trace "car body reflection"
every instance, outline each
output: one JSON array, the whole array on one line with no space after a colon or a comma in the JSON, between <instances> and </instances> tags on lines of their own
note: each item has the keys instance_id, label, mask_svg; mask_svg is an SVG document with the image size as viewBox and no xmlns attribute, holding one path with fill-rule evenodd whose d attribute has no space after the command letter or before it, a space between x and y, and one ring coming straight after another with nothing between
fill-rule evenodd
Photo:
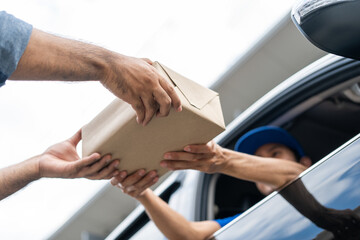
<instances>
[{"instance_id":1,"label":"car body reflection","mask_svg":"<svg viewBox=\"0 0 360 240\"><path fill-rule=\"evenodd\" d=\"M360 134L351 140L304 172L298 179L277 193L272 194L240 216L232 222L216 233L214 239L220 240L243 239L327 239L333 239L333 235L325 231L303 215L281 195L299 181L303 183L309 193L324 207L338 210L351 209L357 209L360 205Z\"/></svg>"}]
</instances>

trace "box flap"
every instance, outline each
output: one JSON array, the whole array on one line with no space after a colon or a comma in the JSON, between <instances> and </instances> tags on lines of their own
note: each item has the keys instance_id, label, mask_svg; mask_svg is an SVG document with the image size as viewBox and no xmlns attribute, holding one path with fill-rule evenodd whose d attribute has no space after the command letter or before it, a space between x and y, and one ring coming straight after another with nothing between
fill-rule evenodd
<instances>
[{"instance_id":1,"label":"box flap","mask_svg":"<svg viewBox=\"0 0 360 240\"><path fill-rule=\"evenodd\" d=\"M165 118L155 118L145 127L136 123L136 114L130 105L117 98L83 128L82 135L83 139L82 144L82 148L83 156L87 156L92 153L97 152L101 154L111 153L114 159L120 159L119 169L128 171L128 173L132 173L138 169L143 168L147 170L157 170L160 176L165 173L168 169L161 167L160 163L163 158L164 153L170 151L181 151L187 144L195 144L206 143L220 133L225 129L221 108L220 101L218 94L199 85L183 77L171 70L154 62L154 67L162 74L167 81L173 81L176 85L175 90L183 103L183 109L180 113L171 108L169 115ZM206 95L201 101L194 101L194 97L200 97Z\"/></svg>"},{"instance_id":2,"label":"box flap","mask_svg":"<svg viewBox=\"0 0 360 240\"><path fill-rule=\"evenodd\" d=\"M159 62L155 62L153 67L157 67L156 65L160 66L163 71L164 71L171 81L175 84L192 106L197 107L195 108L201 109L209 102L218 95L218 93L202 86L199 84L186 78L160 63Z\"/></svg>"}]
</instances>

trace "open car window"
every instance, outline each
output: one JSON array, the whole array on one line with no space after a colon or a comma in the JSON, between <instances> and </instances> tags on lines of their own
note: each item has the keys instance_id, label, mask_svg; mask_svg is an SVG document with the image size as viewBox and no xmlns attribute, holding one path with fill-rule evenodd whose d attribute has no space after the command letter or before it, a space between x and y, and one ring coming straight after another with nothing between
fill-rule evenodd
<instances>
[{"instance_id":1,"label":"open car window","mask_svg":"<svg viewBox=\"0 0 360 240\"><path fill-rule=\"evenodd\" d=\"M306 72L288 80L270 92L237 118L216 141L223 147L232 149L237 139L243 134L249 130L259 126L270 125L281 126L293 135L300 143L313 162L318 162L300 180L296 186L307 191L307 196L311 196L322 205L331 208L342 210L348 208L355 209L351 206L333 206L332 197L337 198L341 195L346 199L346 194L340 192L352 186L343 185L346 181L336 185L333 177L338 175L335 171L342 166L331 167L331 171L319 170L328 165L322 158L360 132L360 96L359 91L353 91L354 86L359 87L360 77L360 61L330 56L320 61L310 73ZM209 174L194 172L181 179L172 179L182 185L171 195L170 206L191 221L209 220L229 217L242 212L242 215L216 234L219 239L287 239L293 236L294 239L309 239L304 234L311 230L321 234L324 230L302 215L280 195L273 194L261 201L264 197L257 189L253 183L219 174ZM138 208L138 214L132 214L106 239L141 239L148 236L154 239L161 239L155 225L149 221L143 209ZM313 174L315 179L307 180L313 171L320 172ZM339 193L333 192L332 187L338 188ZM321 179L333 179L330 183ZM344 168L352 166L345 163ZM272 230L280 235L273 235Z\"/></svg>"},{"instance_id":2,"label":"open car window","mask_svg":"<svg viewBox=\"0 0 360 240\"><path fill-rule=\"evenodd\" d=\"M321 160L304 172L300 177L279 192L270 195L216 233L213 239L222 239L226 240L237 239L332 239L334 233L339 232L340 236L347 237L343 239L357 239L360 233L360 208L360 192L358 186L360 186L360 135L357 136Z\"/></svg>"},{"instance_id":3,"label":"open car window","mask_svg":"<svg viewBox=\"0 0 360 240\"><path fill-rule=\"evenodd\" d=\"M294 90L287 85L282 92L275 92L275 98L266 98L265 105L248 119L243 118L241 123L233 134L229 134L233 139L227 138L221 146L232 149L237 139L248 130L265 125L281 126L299 141L307 156L315 163L346 142L360 132L360 95L358 90L360 80L358 76L359 66L348 68L352 63L359 64L351 60L338 58L341 60L327 65L334 67L330 71L322 66L321 70L301 78L303 79ZM226 218L245 211L265 197L257 189L254 183L219 174L216 178L216 184L212 185L213 189L210 193L214 193L214 197L209 194L208 201L208 215L201 220L207 219ZM258 118L259 123L255 123ZM284 97L287 101L283 101Z\"/></svg>"}]
</instances>

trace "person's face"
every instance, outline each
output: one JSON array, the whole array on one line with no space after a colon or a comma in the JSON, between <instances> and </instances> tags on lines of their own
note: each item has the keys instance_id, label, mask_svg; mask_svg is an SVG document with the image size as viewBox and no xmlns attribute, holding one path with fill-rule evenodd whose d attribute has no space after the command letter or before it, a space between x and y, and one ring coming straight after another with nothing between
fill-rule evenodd
<instances>
[{"instance_id":1,"label":"person's face","mask_svg":"<svg viewBox=\"0 0 360 240\"><path fill-rule=\"evenodd\" d=\"M291 150L287 147L281 144L274 143L270 143L264 145L257 149L255 153L256 156L264 157L269 158L274 158L281 159L285 161L292 161L296 162L296 157L293 151ZM270 186L266 184L260 183L256 183L256 185L260 192L265 195L269 195L272 191L273 193L273 188Z\"/></svg>"},{"instance_id":2,"label":"person's face","mask_svg":"<svg viewBox=\"0 0 360 240\"><path fill-rule=\"evenodd\" d=\"M270 144L266 144L258 148L255 153L256 156L264 157L269 158L275 158L285 160L297 162L295 161L297 160L295 155L294 152L284 145L275 143L268 143Z\"/></svg>"}]
</instances>

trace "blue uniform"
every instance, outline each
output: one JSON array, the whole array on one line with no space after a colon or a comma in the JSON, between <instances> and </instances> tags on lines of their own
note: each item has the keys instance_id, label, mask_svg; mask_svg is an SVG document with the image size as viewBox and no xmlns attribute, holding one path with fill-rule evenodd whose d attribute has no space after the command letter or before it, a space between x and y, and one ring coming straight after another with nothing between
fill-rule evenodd
<instances>
[{"instance_id":1,"label":"blue uniform","mask_svg":"<svg viewBox=\"0 0 360 240\"><path fill-rule=\"evenodd\" d=\"M233 216L221 219L216 219L212 221L214 221L218 223L221 227L223 227L234 219L240 215L240 214L240 213Z\"/></svg>"},{"instance_id":2,"label":"blue uniform","mask_svg":"<svg viewBox=\"0 0 360 240\"><path fill-rule=\"evenodd\" d=\"M6 80L15 70L20 59L24 52L29 41L32 30L32 26L29 24L3 11L0 11L0 87L4 85Z\"/></svg>"}]
</instances>

